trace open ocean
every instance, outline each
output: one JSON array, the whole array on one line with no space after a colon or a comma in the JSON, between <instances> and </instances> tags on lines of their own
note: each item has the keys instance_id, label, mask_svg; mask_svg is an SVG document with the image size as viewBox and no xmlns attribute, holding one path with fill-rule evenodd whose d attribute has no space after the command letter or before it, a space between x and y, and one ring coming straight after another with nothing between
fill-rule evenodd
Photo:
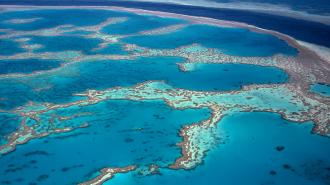
<instances>
[{"instance_id":1,"label":"open ocean","mask_svg":"<svg viewBox=\"0 0 330 185\"><path fill-rule=\"evenodd\" d=\"M15 1L7 0L0 0L0 4L7 5L21 5L60 6L72 5L81 6L119 6L133 8L137 8L156 11L162 11L188 15L208 17L218 19L241 22L257 26L266 29L277 31L291 36L299 40L323 46L330 47L330 25L326 25L321 23L297 19L288 17L250 11L230 9L216 8L172 4L149 2L118 1L112 1L96 0L92 1L84 0L62 0L58 1L52 0L19 0ZM315 11L320 13L329 12L329 2L322 2L325 0L321 0L320 3L310 1L310 4L313 4ZM288 2L296 7L305 7L309 5L308 2L303 1L301 5L292 1Z\"/></svg>"}]
</instances>

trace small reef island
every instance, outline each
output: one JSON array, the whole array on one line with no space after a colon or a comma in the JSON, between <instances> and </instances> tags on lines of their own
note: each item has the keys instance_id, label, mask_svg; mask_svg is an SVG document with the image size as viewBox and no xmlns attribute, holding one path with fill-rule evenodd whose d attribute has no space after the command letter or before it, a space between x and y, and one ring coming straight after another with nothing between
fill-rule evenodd
<instances>
[{"instance_id":1,"label":"small reef island","mask_svg":"<svg viewBox=\"0 0 330 185\"><path fill-rule=\"evenodd\" d=\"M1 5L0 24L0 185L67 185L71 184L92 185L176 185L319 185L330 185L330 61L329 48L298 40L286 34L239 22L165 12L115 6L35 6Z\"/></svg>"}]
</instances>

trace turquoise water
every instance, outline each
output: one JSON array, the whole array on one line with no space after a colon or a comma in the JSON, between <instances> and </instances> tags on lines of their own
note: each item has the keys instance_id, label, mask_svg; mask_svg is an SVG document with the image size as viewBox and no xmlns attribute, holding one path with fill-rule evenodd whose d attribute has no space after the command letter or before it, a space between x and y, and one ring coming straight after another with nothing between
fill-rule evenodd
<instances>
[{"instance_id":1,"label":"turquoise water","mask_svg":"<svg viewBox=\"0 0 330 185\"><path fill-rule=\"evenodd\" d=\"M0 74L22 73L27 74L32 73L38 71L49 70L55 68L60 67L61 63L60 61L54 60L47 60L27 59L22 59L20 60L0 60Z\"/></svg>"},{"instance_id":2,"label":"turquoise water","mask_svg":"<svg viewBox=\"0 0 330 185\"><path fill-rule=\"evenodd\" d=\"M32 140L25 144L17 146L16 150L0 157L0 184L30 185L41 184L74 184L88 180L96 176L97 172L104 167L120 167L136 164L143 169L154 163L161 167L161 175L143 176L139 171L118 175L106 184L153 184L229 185L312 184L329 184L330 169L330 145L329 138L311 134L312 123L299 124L283 120L279 115L268 113L243 113L227 115L219 124L218 129L221 142L208 152L203 163L192 170L171 170L166 167L173 163L181 154L181 149L175 144L183 140L179 135L181 127L210 118L210 112L207 108L177 110L170 107L161 101L148 101L109 100L87 106L72 106L49 111L39 116L41 124L36 124L35 120L28 118L25 125L32 126L37 134L46 133L56 128L75 127L88 123L88 127L69 132ZM25 51L13 40L17 38L31 38L28 44L40 44L44 47L34 50L34 55L45 54L36 59L0 60L0 74L20 73L29 74L38 71L44 72L30 76L4 77L0 78L0 145L8 142L8 135L18 129L23 117L3 110L12 110L30 102L41 103L66 103L78 100L83 97L73 95L93 89L102 90L114 87L128 87L151 80L163 81L176 88L203 91L219 91L240 90L243 85L258 84L285 84L289 78L285 71L278 68L244 64L194 64L188 71L182 72L177 64L185 62L185 58L171 57L136 57L122 48L125 43L160 49L171 49L190 44L197 43L209 48L215 48L229 55L244 56L270 56L275 54L296 55L297 50L273 36L252 32L243 29L225 28L202 25L191 25L171 33L158 35L131 36L101 48L103 40L98 38L108 35L98 35L94 38L87 38L85 34L95 34L78 27L97 25L111 18L126 17L127 21L109 25L100 31L106 34L131 35L143 31L188 22L181 20L103 10L69 9L65 10L29 10L0 13L0 28L21 31L28 31L52 28L63 25L72 25L76 31L68 31L62 35L49 37L29 34L0 40L0 56L11 56ZM68 51L79 51L86 55L107 54L130 55L133 60L93 60L73 63L57 70L47 71L58 67L66 61L47 59L45 52L65 52ZM312 90L327 95L327 88L318 83ZM29 19L39 18L29 23L9 23L13 19ZM29 58L28 54L21 56Z\"/></svg>"},{"instance_id":3,"label":"turquoise water","mask_svg":"<svg viewBox=\"0 0 330 185\"><path fill-rule=\"evenodd\" d=\"M330 86L329 84L317 83L312 85L311 86L311 91L315 93L317 93L323 96L330 97Z\"/></svg>"},{"instance_id":4,"label":"turquoise water","mask_svg":"<svg viewBox=\"0 0 330 185\"><path fill-rule=\"evenodd\" d=\"M297 50L293 48L283 41L273 36L251 32L245 29L229 28L218 27L206 25L192 25L172 33L161 35L145 35L128 37L123 39L123 41L136 44L145 47L161 49L173 49L182 46L197 43L210 48L215 48L229 55L246 56L269 56L280 53L289 55L293 55L297 54Z\"/></svg>"},{"instance_id":5,"label":"turquoise water","mask_svg":"<svg viewBox=\"0 0 330 185\"><path fill-rule=\"evenodd\" d=\"M84 92L88 89L104 89L117 86L130 86L150 80L165 80L165 82L176 87L202 91L229 90L240 89L242 85L252 84L285 83L288 77L285 72L277 68L243 64L201 64L197 65L195 70L187 72L180 71L177 63L183 62L183 59L172 57L155 57L151 58L138 58L137 60L117 61L114 60L77 63L70 65L70 68L66 68L53 72L52 75L45 74L15 79L2 79L0 85L3 91L0 91L0 95L8 100L3 102L0 107L4 109L8 109L22 105L29 101L62 103L70 101L74 93ZM42 89L45 87L52 87L41 91L36 91L36 89Z\"/></svg>"},{"instance_id":6,"label":"turquoise water","mask_svg":"<svg viewBox=\"0 0 330 185\"><path fill-rule=\"evenodd\" d=\"M179 129L184 125L199 121L207 118L211 115L207 109L194 109L178 110L172 109L160 101L132 102L134 101L117 100L119 101L112 101L104 102L86 107L73 107L69 109L63 109L56 112L59 116L74 113L94 113L90 116L84 116L71 120L54 124L63 125L69 125L87 122L91 125L87 128L81 129L65 134L60 134L46 138L34 140L24 145L19 146L15 152L5 155L0 158L0 183L7 181L13 184L27 184L31 183L46 184L70 184L84 181L89 179L93 173L104 167L136 164L141 166L155 163L163 167L167 166L174 161L181 151L175 144L181 140L178 134ZM51 117L52 113L47 116Z\"/></svg>"},{"instance_id":7,"label":"turquoise water","mask_svg":"<svg viewBox=\"0 0 330 185\"><path fill-rule=\"evenodd\" d=\"M330 166L330 145L329 138L311 134L312 123L299 124L283 120L279 115L270 113L240 113L227 116L219 123L219 131L222 137L221 142L217 148L209 152L203 164L190 171L182 171L162 169L160 175L144 177L134 173L125 174L121 174L106 183L106 185L133 184L149 185L154 184L161 184L165 185L180 184L200 185L201 184L216 185L220 184L227 185L241 185L276 184L280 185L287 184L314 185L329 184Z\"/></svg>"}]
</instances>

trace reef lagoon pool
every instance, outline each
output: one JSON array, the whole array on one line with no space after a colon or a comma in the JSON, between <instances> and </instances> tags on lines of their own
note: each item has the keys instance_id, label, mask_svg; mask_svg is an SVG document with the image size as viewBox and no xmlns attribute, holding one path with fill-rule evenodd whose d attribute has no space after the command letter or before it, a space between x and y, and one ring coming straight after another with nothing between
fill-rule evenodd
<instances>
[{"instance_id":1,"label":"reef lagoon pool","mask_svg":"<svg viewBox=\"0 0 330 185\"><path fill-rule=\"evenodd\" d=\"M330 85L328 84L321 83L318 83L311 85L311 90L312 92L320 94L320 95L330 97Z\"/></svg>"}]
</instances>

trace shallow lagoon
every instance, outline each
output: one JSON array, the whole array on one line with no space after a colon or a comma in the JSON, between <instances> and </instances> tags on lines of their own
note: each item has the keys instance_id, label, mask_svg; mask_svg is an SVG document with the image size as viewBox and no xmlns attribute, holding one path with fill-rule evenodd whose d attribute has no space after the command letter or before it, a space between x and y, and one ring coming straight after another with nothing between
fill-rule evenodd
<instances>
[{"instance_id":1,"label":"shallow lagoon","mask_svg":"<svg viewBox=\"0 0 330 185\"><path fill-rule=\"evenodd\" d=\"M330 86L329 84L325 84L317 83L310 86L311 87L311 91L315 93L320 94L320 95L330 97Z\"/></svg>"},{"instance_id":2,"label":"shallow lagoon","mask_svg":"<svg viewBox=\"0 0 330 185\"><path fill-rule=\"evenodd\" d=\"M287 184L316 185L325 184L329 184L330 166L330 145L329 138L311 134L312 123L300 124L283 120L278 114L266 113L237 113L226 116L219 124L218 128L221 135L221 142L217 148L208 153L204 163L191 171L161 169L161 175L143 177L133 172L126 174L119 174L105 184L107 185L132 184L141 184L145 185L152 184L183 184L198 185L203 184L218 185L216 184L230 185L234 184L241 185L272 184L276 184L280 185Z\"/></svg>"},{"instance_id":3,"label":"shallow lagoon","mask_svg":"<svg viewBox=\"0 0 330 185\"><path fill-rule=\"evenodd\" d=\"M115 100L99 103L94 105L83 107L72 107L69 109L64 109L48 113L48 119L54 114L63 116L78 113L93 113L89 116L83 116L70 120L53 124L64 125L69 125L80 124L88 122L90 126L70 133L54 135L50 137L41 139L33 140L24 145L18 146L17 150L0 158L0 184L9 181L13 184L19 183L26 184L33 182L43 184L69 184L88 180L93 173L104 167L137 164L142 166L154 163L164 167L172 163L180 154L180 148L175 145L181 139L178 135L179 129L184 125L206 119L211 115L207 109L194 109L176 110L169 107L160 101L153 101L137 102L121 100Z\"/></svg>"},{"instance_id":4,"label":"shallow lagoon","mask_svg":"<svg viewBox=\"0 0 330 185\"><path fill-rule=\"evenodd\" d=\"M17 146L17 150L0 158L0 184L26 184L30 183L47 184L77 183L95 177L96 172L102 168L135 164L143 165L157 164L164 168L180 156L180 149L174 144L182 140L178 135L179 129L184 125L206 119L211 115L207 109L174 110L159 101L136 102L119 100L105 102L85 107L72 107L49 112L41 116L42 124L35 131L42 132L52 126L62 127L80 125L87 122L91 126L68 133L55 135L45 138L33 140L24 145ZM265 184L284 184L291 183L308 184L329 183L329 138L310 134L312 123L300 125L282 120L278 115L266 113L243 113L230 115L224 118L219 125L219 133L222 137L218 147L208 153L203 164L190 171L161 169L162 176L141 176L134 173L116 175L108 184L206 184L242 184L246 185ZM78 98L72 94L83 92L89 89L105 89L117 86L130 86L150 80L163 80L174 87L205 91L239 90L242 85L285 83L288 77L286 73L278 68L239 64L196 64L191 70L184 72L180 70L177 64L185 61L181 58L169 57L152 57L133 60L107 60L76 63L55 71L28 77L4 78L0 80L0 109L12 109L31 101L60 103L72 101ZM137 36L120 40L153 48L174 48L198 42L204 46L218 49L226 54L242 56L270 56L275 54L296 55L297 51L284 42L272 36L255 33L242 29L224 28L202 25L194 25L167 34L152 36ZM0 27L24 31L51 28L67 24L79 27L99 24L111 17L128 17L128 21L104 27L103 33L116 34L134 34L138 32L186 22L175 19L169 19L118 12L99 10L30 10L15 12L5 12L0 14ZM94 50L102 41L98 39L86 39L84 35L93 33L76 31L67 36L42 37L29 35L31 43L43 44L43 48L35 50L35 53L52 51L54 52L72 50L81 51L85 54L127 54L122 48L121 44L112 44L100 50ZM20 120L14 115L0 112L0 143L4 143L7 135L16 129ZM46 70L57 67L57 63L37 63L23 69L21 63L14 61L12 71L10 67L2 69L3 73L29 73L40 70ZM7 40L3 40L5 50L0 50L0 55L10 55L22 52L17 43ZM69 116L73 114L80 116L62 122L56 121L51 125L46 124L56 115ZM19 18L39 18L29 23L12 24L10 20Z\"/></svg>"},{"instance_id":5,"label":"shallow lagoon","mask_svg":"<svg viewBox=\"0 0 330 185\"><path fill-rule=\"evenodd\" d=\"M184 59L172 57L152 57L150 58L138 58L137 60L105 61L96 61L77 63L70 66L54 72L35 76L1 80L0 86L5 90L0 92L0 95L8 100L2 104L1 108L6 109L15 107L24 104L28 101L60 103L70 101L74 93L84 92L88 89L104 89L119 86L130 86L150 80L163 80L174 87L205 91L234 90L240 89L242 85L255 84L280 83L285 83L288 77L285 72L277 68L243 64L197 64L195 70L187 72L180 71L177 63L182 63ZM20 101L16 99L11 97L18 97Z\"/></svg>"}]
</instances>

